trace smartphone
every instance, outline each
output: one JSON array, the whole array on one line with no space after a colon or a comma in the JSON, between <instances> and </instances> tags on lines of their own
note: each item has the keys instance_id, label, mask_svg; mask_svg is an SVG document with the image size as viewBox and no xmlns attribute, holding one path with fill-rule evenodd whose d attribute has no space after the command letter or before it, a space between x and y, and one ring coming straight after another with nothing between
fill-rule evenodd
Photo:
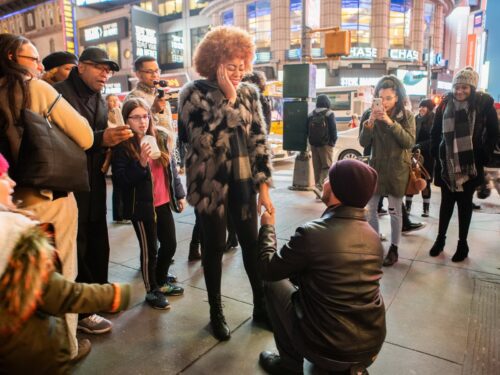
<instances>
[{"instance_id":1,"label":"smartphone","mask_svg":"<svg viewBox=\"0 0 500 375\"><path fill-rule=\"evenodd\" d=\"M372 104L372 109L375 111L383 111L382 100L381 98L374 98Z\"/></svg>"}]
</instances>

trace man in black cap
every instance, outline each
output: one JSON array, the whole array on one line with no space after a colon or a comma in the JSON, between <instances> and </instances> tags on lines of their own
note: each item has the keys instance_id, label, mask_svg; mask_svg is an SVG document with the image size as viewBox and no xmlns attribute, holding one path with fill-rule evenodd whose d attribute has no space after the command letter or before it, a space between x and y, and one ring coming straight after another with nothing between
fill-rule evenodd
<instances>
[{"instance_id":1,"label":"man in black cap","mask_svg":"<svg viewBox=\"0 0 500 375\"><path fill-rule=\"evenodd\" d=\"M378 235L367 222L364 208L376 190L377 172L369 166L357 160L343 160L334 164L329 171L329 179L323 185L322 201L328 206L321 218L308 223L298 228L287 244L278 251L274 225L274 213L265 212L261 217L261 227L259 235L260 265L262 278L266 281L265 290L268 313L272 326L279 355L267 351L260 354L260 364L269 374L301 374L305 357L316 366L327 371L347 371L355 366L366 367L372 363L380 350L386 334L384 305L380 290L379 281L382 276L383 249Z\"/></svg>"},{"instance_id":2,"label":"man in black cap","mask_svg":"<svg viewBox=\"0 0 500 375\"><path fill-rule=\"evenodd\" d=\"M53 85L58 82L63 81L67 79L72 69L78 64L78 60L77 56L72 53L65 51L61 51L59 52L55 52L45 57L42 61L44 68L44 73L41 78L51 85Z\"/></svg>"},{"instance_id":3,"label":"man in black cap","mask_svg":"<svg viewBox=\"0 0 500 375\"><path fill-rule=\"evenodd\" d=\"M96 47L89 47L81 54L78 65L72 70L67 80L56 84L54 88L83 116L87 119L94 132L94 144L87 152L90 192L75 192L78 208L78 234L77 238L78 268L77 282L94 283L108 283L109 243L106 218L106 185L105 176L101 169L104 162L106 149L116 145L134 135L128 126L122 126L111 128L107 127L108 117L106 104L101 93L107 81L119 68L118 64L110 59L105 51ZM77 328L88 333L100 334L111 330L111 322L95 314L87 316L81 314Z\"/></svg>"}]
</instances>

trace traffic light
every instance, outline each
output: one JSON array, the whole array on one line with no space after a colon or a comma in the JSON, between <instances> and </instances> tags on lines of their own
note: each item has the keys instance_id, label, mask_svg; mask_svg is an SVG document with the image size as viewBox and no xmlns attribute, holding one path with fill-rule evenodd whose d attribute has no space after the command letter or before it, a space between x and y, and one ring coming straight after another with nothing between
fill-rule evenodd
<instances>
[{"instance_id":1,"label":"traffic light","mask_svg":"<svg viewBox=\"0 0 500 375\"><path fill-rule=\"evenodd\" d=\"M325 55L328 57L334 57L347 56L350 54L351 44L351 36L349 30L333 30L325 33Z\"/></svg>"}]
</instances>

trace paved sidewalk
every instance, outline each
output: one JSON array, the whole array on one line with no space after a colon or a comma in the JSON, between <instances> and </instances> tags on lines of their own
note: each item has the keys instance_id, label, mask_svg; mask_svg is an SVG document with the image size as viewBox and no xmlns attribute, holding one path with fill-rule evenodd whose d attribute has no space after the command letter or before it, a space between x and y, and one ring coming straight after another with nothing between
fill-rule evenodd
<instances>
[{"instance_id":1,"label":"paved sidewalk","mask_svg":"<svg viewBox=\"0 0 500 375\"><path fill-rule=\"evenodd\" d=\"M429 257L428 252L436 235L440 195L438 190L433 190L431 214L424 229L404 236L400 245L400 260L394 267L385 268L381 284L387 310L387 338L378 359L369 369L370 374L446 375L470 373L479 346L488 353L486 361L500 352L498 326L492 326L499 315L500 303L496 304L479 293L482 280L500 280L500 198L495 191L486 201L474 201L483 205L488 213L474 212L469 237L470 254L466 261L458 264L450 262L457 243L458 228L456 211L450 225L445 252L436 258ZM231 341L220 343L210 335L208 305L201 262L187 262L188 248L194 221L193 211L190 207L183 214L175 215L178 246L171 272L176 274L185 290L185 296L169 298L172 308L168 311L154 310L144 303L144 288L139 268L139 248L132 226L110 224L111 260L109 272L111 281L131 283L133 288L132 308L125 312L109 316L114 324L112 333L98 336L81 335L92 340L92 352L76 369L76 374L264 374L257 362L261 350L275 350L272 333L252 324L251 288L244 271L240 248L224 255L222 289L225 315L232 330ZM286 189L292 182L293 163L275 167L274 179L276 187L271 194L277 210L277 234L281 245L285 242L299 224L320 216L324 208L314 197L313 192L297 192ZM412 220L421 221L421 197L414 197ZM389 217L381 217L381 230L389 235ZM499 360L496 356L497 363L481 374L499 374ZM488 284L493 294L498 293L498 284ZM489 315L480 312L489 307ZM111 220L111 206L109 201L109 220ZM483 317L479 325L478 314Z\"/></svg>"}]
</instances>

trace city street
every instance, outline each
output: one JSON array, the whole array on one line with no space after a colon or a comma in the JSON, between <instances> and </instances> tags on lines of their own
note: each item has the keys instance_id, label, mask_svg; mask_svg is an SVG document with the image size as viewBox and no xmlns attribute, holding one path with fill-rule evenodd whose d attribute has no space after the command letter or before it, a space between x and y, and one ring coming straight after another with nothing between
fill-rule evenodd
<instances>
[{"instance_id":1,"label":"city street","mask_svg":"<svg viewBox=\"0 0 500 375\"><path fill-rule=\"evenodd\" d=\"M500 196L495 192L485 201L475 200L483 209L474 212L469 237L470 255L463 263L451 263L451 257L455 250L458 232L456 210L451 223L444 253L436 258L429 257L428 252L436 236L440 194L435 187L432 196L431 214L424 229L403 236L400 246L400 258L394 267L385 268L381 284L387 311L387 338L378 359L369 369L370 374L448 375L459 374L498 374L500 370L498 352L500 305ZM115 225L111 223L110 183L108 189L108 216L111 245L110 282L131 282L134 293L130 310L114 315L105 315L115 323L111 333L97 336L81 335L92 340L92 352L76 369L76 374L264 374L258 364L258 354L264 350L276 350L272 334L252 323L251 289L244 270L240 248L224 255L222 289L225 315L232 330L231 341L219 342L210 334L207 298L201 263L187 261L188 248L194 220L193 210L189 207L184 213L175 216L178 246L171 272L176 274L185 290L184 296L168 298L172 307L168 312L155 310L144 303L144 287L139 268L139 247L132 225ZM277 213L277 234L282 245L302 222L321 216L324 205L315 200L313 192L296 192L288 189L292 182L293 162L276 166L274 174L275 187L271 194ZM421 197L414 197L412 221L421 221ZM389 219L388 215L381 217L381 232L389 234ZM383 242L386 250L389 242Z\"/></svg>"}]
</instances>

